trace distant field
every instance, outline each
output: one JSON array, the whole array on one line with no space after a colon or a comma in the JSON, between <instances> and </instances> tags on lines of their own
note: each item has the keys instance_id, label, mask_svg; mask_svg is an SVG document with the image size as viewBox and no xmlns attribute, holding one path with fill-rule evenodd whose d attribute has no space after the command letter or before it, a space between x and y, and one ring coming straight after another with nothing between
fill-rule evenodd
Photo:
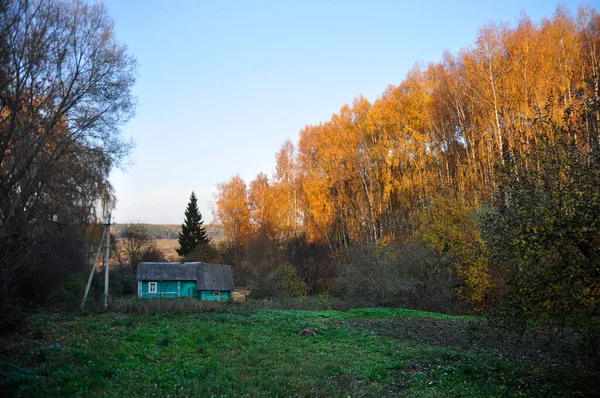
<instances>
[{"instance_id":1,"label":"distant field","mask_svg":"<svg viewBox=\"0 0 600 398\"><path fill-rule=\"evenodd\" d=\"M178 235L181 230L181 224L145 224L148 228L150 233L156 240L157 247L163 252L167 260L172 261L178 261L179 259L175 249L179 247L178 240ZM216 244L224 239L224 235L222 226L218 224L207 224L205 227L212 244ZM111 229L119 238L127 224L115 224Z\"/></svg>"},{"instance_id":2,"label":"distant field","mask_svg":"<svg viewBox=\"0 0 600 398\"><path fill-rule=\"evenodd\" d=\"M72 314L33 315L29 323L29 331L0 340L0 395L29 397L84 396L229 396L383 397L390 396L431 397L594 396L600 389L597 371L580 363L568 347L548 346L531 337L522 340L498 333L477 319L398 309L359 309L346 312L271 310L245 311L239 308L211 313L182 315L138 315L113 313L81 316Z\"/></svg>"},{"instance_id":3,"label":"distant field","mask_svg":"<svg viewBox=\"0 0 600 398\"><path fill-rule=\"evenodd\" d=\"M142 224L147 226L151 234L157 239L178 239L178 234L181 230L181 224ZM224 237L223 229L222 225L216 224L206 224L205 226L207 234L213 243L216 243L225 238ZM112 231L119 237L123 231L127 224L114 224L112 227Z\"/></svg>"},{"instance_id":4,"label":"distant field","mask_svg":"<svg viewBox=\"0 0 600 398\"><path fill-rule=\"evenodd\" d=\"M163 252L167 260L172 261L178 261L178 256L176 250L179 246L178 239L156 239L156 243L158 248Z\"/></svg>"}]
</instances>

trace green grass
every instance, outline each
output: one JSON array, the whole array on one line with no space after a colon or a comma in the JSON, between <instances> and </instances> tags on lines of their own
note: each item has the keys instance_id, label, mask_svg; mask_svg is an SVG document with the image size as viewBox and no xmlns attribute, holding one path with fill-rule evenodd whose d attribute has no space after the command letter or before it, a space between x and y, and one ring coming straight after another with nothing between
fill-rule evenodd
<instances>
[{"instance_id":1,"label":"green grass","mask_svg":"<svg viewBox=\"0 0 600 398\"><path fill-rule=\"evenodd\" d=\"M517 355L503 355L497 350L471 350L462 346L446 347L439 341L420 340L394 333L397 322L419 322L420 327L432 326L431 334L450 321L455 328L475 322L473 317L451 317L446 315L399 309L358 309L347 312L274 310L234 311L187 315L132 315L110 314L83 316L65 314L55 315L35 315L30 322L30 329L25 335L12 335L0 341L0 390L16 396L145 396L149 395L166 396L431 396L588 396L598 389L597 374L578 363L522 359ZM306 328L319 328L317 336L304 336L298 333Z\"/></svg>"}]
</instances>

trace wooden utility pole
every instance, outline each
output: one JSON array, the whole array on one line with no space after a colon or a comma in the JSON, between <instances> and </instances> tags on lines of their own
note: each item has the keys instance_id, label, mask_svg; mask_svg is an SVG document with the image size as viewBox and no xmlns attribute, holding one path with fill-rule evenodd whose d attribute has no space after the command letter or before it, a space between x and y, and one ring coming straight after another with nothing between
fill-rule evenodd
<instances>
[{"instance_id":1,"label":"wooden utility pole","mask_svg":"<svg viewBox=\"0 0 600 398\"><path fill-rule=\"evenodd\" d=\"M96 270L96 264L99 258L99 257L104 240L106 231L106 226L104 226L103 232L102 234L101 241L98 247L96 256L89 276L84 294L81 304L81 310L83 310L85 305L85 304L89 291L93 277L94 274Z\"/></svg>"},{"instance_id":2,"label":"wooden utility pole","mask_svg":"<svg viewBox=\"0 0 600 398\"><path fill-rule=\"evenodd\" d=\"M104 305L106 309L108 306L109 284L109 279L110 245L110 238L111 218L111 214L109 214L108 219L108 223L106 224L107 234L106 256L105 257L105 278L104 301Z\"/></svg>"}]
</instances>

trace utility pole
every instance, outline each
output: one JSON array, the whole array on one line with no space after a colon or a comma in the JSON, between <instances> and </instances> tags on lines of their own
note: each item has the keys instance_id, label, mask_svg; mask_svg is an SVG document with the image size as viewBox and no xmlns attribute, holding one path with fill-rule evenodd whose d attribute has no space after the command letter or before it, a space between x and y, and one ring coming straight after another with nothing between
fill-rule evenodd
<instances>
[{"instance_id":1,"label":"utility pole","mask_svg":"<svg viewBox=\"0 0 600 398\"><path fill-rule=\"evenodd\" d=\"M85 304L89 291L93 277L94 274L96 270L96 264L99 258L106 231L106 227L105 225L102 234L101 241L98 247L96 256L89 276L84 294L81 304L81 310L83 310L85 305Z\"/></svg>"},{"instance_id":2,"label":"utility pole","mask_svg":"<svg viewBox=\"0 0 600 398\"><path fill-rule=\"evenodd\" d=\"M106 309L108 306L109 284L109 273L110 251L110 238L111 218L111 214L109 214L108 219L108 223L106 224L107 234L106 256L105 257L105 278L104 301L104 305Z\"/></svg>"}]
</instances>

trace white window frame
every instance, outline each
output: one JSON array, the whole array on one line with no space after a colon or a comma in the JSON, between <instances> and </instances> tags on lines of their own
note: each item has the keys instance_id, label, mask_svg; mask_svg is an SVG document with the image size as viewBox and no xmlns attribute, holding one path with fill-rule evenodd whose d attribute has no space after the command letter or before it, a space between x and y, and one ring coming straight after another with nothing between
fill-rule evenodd
<instances>
[{"instance_id":1,"label":"white window frame","mask_svg":"<svg viewBox=\"0 0 600 398\"><path fill-rule=\"evenodd\" d=\"M149 282L149 287L148 292L151 293L157 293L157 282Z\"/></svg>"},{"instance_id":2,"label":"white window frame","mask_svg":"<svg viewBox=\"0 0 600 398\"><path fill-rule=\"evenodd\" d=\"M221 292L213 292L213 295L216 296L220 296L221 294Z\"/></svg>"}]
</instances>

